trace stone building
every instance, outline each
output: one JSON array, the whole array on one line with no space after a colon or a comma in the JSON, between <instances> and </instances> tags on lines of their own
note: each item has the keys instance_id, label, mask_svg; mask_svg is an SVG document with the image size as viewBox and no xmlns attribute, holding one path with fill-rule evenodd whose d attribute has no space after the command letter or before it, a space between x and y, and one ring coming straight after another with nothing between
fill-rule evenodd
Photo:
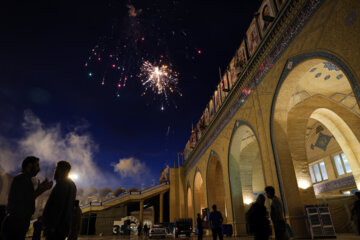
<instances>
[{"instance_id":1,"label":"stone building","mask_svg":"<svg viewBox=\"0 0 360 240\"><path fill-rule=\"evenodd\" d=\"M85 215L99 217L97 223L102 232L109 231L114 221L139 210L139 219L144 221L144 207L154 206L154 222L171 222L180 217L195 218L196 214L216 204L225 217L225 223L233 226L235 235L246 234L245 213L258 194L263 192L265 186L272 185L283 202L286 219L297 237L310 236L304 205L327 204L330 209L336 232L353 232L349 216L353 199L350 194L360 188L360 67L360 0L264 0L254 18L249 20L249 29L244 33L244 38L220 81L199 122L186 146L184 152L184 164L176 168L170 168L169 185L160 186L137 195L125 195L103 204L83 208Z\"/></svg>"},{"instance_id":2,"label":"stone building","mask_svg":"<svg viewBox=\"0 0 360 240\"><path fill-rule=\"evenodd\" d=\"M236 235L246 234L245 213L258 194L263 192L265 186L272 185L283 202L287 221L297 237L309 236L309 231L304 206L314 204L329 204L336 232L353 232L349 216L353 201L351 194L360 187L360 112L359 108L360 90L360 2L351 0L298 0L278 1L264 0L244 36L244 40L231 61L205 111L206 115L201 118L209 120L196 143L185 147L185 164L170 171L170 222L177 217L188 217L193 218L204 209L216 204L225 217L225 222L232 225Z\"/></svg>"}]
</instances>

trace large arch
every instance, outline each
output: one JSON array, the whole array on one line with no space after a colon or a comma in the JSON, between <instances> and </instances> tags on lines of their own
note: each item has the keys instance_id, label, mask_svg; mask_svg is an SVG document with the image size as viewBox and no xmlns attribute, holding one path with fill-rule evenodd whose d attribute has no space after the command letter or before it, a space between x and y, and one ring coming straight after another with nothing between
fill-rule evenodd
<instances>
[{"instance_id":1,"label":"large arch","mask_svg":"<svg viewBox=\"0 0 360 240\"><path fill-rule=\"evenodd\" d=\"M246 233L246 228L245 213L248 208L249 204L253 202L257 194L263 192L265 185L263 170L263 166L260 148L256 135L250 125L245 122L237 121L235 125L230 143L229 152L229 173L231 194L233 217L233 221L236 228L237 234Z\"/></svg>"},{"instance_id":2,"label":"large arch","mask_svg":"<svg viewBox=\"0 0 360 240\"><path fill-rule=\"evenodd\" d=\"M194 177L194 185L193 183L194 189L194 211L195 215L202 212L202 209L207 207L206 202L205 183L202 176L201 172L197 169L197 170Z\"/></svg>"},{"instance_id":3,"label":"large arch","mask_svg":"<svg viewBox=\"0 0 360 240\"><path fill-rule=\"evenodd\" d=\"M305 146L307 123L312 119L322 123L332 134L344 152L349 154L354 170L354 177L359 179L359 163L355 156L359 152L358 140L360 136L358 132L360 120L358 106L359 97L357 83L350 70L336 57L327 53L311 53L294 57L287 62L277 88L272 107L271 122L271 136L279 181L281 196L284 202L284 209L287 214L296 234L306 232L303 206L307 204L315 204L316 200L310 176Z\"/></svg>"},{"instance_id":4,"label":"large arch","mask_svg":"<svg viewBox=\"0 0 360 240\"><path fill-rule=\"evenodd\" d=\"M213 151L211 151L208 163L207 172L207 186L208 202L208 206L210 207L214 204L216 204L217 208L223 215L225 224L227 221L227 213L225 197L224 185L224 181L223 168L219 157L218 154Z\"/></svg>"},{"instance_id":5,"label":"large arch","mask_svg":"<svg viewBox=\"0 0 360 240\"><path fill-rule=\"evenodd\" d=\"M188 218L192 218L192 219L194 218L193 201L192 193L191 188L192 187L188 186L187 191L187 216Z\"/></svg>"}]
</instances>

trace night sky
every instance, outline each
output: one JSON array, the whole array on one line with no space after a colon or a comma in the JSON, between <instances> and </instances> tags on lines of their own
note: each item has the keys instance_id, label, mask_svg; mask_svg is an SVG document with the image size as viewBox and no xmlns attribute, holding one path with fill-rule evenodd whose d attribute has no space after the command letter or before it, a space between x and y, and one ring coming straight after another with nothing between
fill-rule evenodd
<instances>
[{"instance_id":1,"label":"night sky","mask_svg":"<svg viewBox=\"0 0 360 240\"><path fill-rule=\"evenodd\" d=\"M260 5L260 1L201 1L170 1L164 0L142 1L49 1L45 3L29 1L19 2L10 6L2 6L0 12L1 43L0 48L0 167L11 174L19 172L20 163L26 155L40 156L41 173L39 177L51 177L55 162L64 159L72 162L74 171L80 175L75 182L82 187L94 186L101 188L107 186L114 187L150 186L154 178L157 182L162 168L174 165L178 152L182 152L189 138L192 124L196 125L219 82L219 68L224 70L244 37L253 15ZM167 102L159 95L149 92L143 97L144 87L137 76L142 60L146 59L157 63L162 57L178 75L178 88L182 95L177 94L169 95ZM118 90L117 83L121 71L112 70L108 60L95 63L92 49L100 42L107 53L122 47L128 41L126 50L119 51L119 60L127 66L128 81L126 86ZM130 14L130 5L136 10L136 17ZM100 84L105 75L105 86ZM138 37L144 39L134 44Z\"/></svg>"}]
</instances>

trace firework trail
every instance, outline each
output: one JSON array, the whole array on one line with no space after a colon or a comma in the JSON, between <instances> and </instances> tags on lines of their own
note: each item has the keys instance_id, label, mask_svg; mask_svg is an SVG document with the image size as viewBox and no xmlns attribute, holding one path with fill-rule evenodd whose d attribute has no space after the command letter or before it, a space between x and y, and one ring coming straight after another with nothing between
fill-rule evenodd
<instances>
[{"instance_id":1,"label":"firework trail","mask_svg":"<svg viewBox=\"0 0 360 240\"><path fill-rule=\"evenodd\" d=\"M188 43L190 38L183 28L175 30L173 26L178 26L183 21L181 7L177 1L163 1L155 0L150 2L142 2L142 7L135 7L135 1L122 5L122 9L127 11L121 20L113 21L111 27L111 33L100 38L98 42L91 50L90 55L85 64L89 78L98 81L100 86L110 86L116 88L115 94L120 98L120 93L126 86L141 83L137 86L144 88L142 96L148 95L152 95L161 102L161 109L164 110L164 105L176 104L174 99L169 99L170 95L182 96L178 88L179 74L175 70L173 58L171 52L185 51L185 56L190 56L189 59L193 61L195 56L200 54L198 48L193 47ZM170 51L172 45L174 49ZM180 41L183 45L179 46Z\"/></svg>"}]
</instances>

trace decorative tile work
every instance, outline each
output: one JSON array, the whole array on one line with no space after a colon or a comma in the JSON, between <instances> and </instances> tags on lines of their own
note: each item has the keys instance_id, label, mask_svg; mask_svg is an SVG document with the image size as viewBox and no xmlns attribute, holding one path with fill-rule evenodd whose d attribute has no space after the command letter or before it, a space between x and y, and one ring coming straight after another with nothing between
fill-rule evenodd
<instances>
[{"instance_id":1,"label":"decorative tile work","mask_svg":"<svg viewBox=\"0 0 360 240\"><path fill-rule=\"evenodd\" d=\"M330 71L334 70L336 71L340 71L340 69L334 64L330 62L323 62L324 66L324 68L328 69Z\"/></svg>"},{"instance_id":2,"label":"decorative tile work","mask_svg":"<svg viewBox=\"0 0 360 240\"><path fill-rule=\"evenodd\" d=\"M274 65L281 55L287 48L296 36L303 28L311 16L318 8L322 0L309 0L298 13L294 20L288 27L270 52L270 53L261 65L259 69L253 77L248 83L245 88L252 90L254 90L257 86L270 70ZM210 137L204 139L203 146L197 153L193 151L195 155L189 157L193 159L192 160L188 169L188 171L192 168L213 142L243 104L249 96L249 94L245 94L242 92L235 102L231 106L228 111L224 115L223 120L216 127ZM238 81L242 81L239 78Z\"/></svg>"},{"instance_id":3,"label":"decorative tile work","mask_svg":"<svg viewBox=\"0 0 360 240\"><path fill-rule=\"evenodd\" d=\"M347 177L341 178L336 180L314 185L314 188L315 194L318 194L335 190L339 189L352 187L356 186L355 180L353 176L352 175Z\"/></svg>"},{"instance_id":4,"label":"decorative tile work","mask_svg":"<svg viewBox=\"0 0 360 240\"><path fill-rule=\"evenodd\" d=\"M320 132L317 140L316 141L315 146L323 150L324 151L326 151L328 145L332 137L324 134Z\"/></svg>"},{"instance_id":5,"label":"decorative tile work","mask_svg":"<svg viewBox=\"0 0 360 240\"><path fill-rule=\"evenodd\" d=\"M339 74L339 76L338 74L336 78L339 80L343 78L343 74Z\"/></svg>"}]
</instances>

